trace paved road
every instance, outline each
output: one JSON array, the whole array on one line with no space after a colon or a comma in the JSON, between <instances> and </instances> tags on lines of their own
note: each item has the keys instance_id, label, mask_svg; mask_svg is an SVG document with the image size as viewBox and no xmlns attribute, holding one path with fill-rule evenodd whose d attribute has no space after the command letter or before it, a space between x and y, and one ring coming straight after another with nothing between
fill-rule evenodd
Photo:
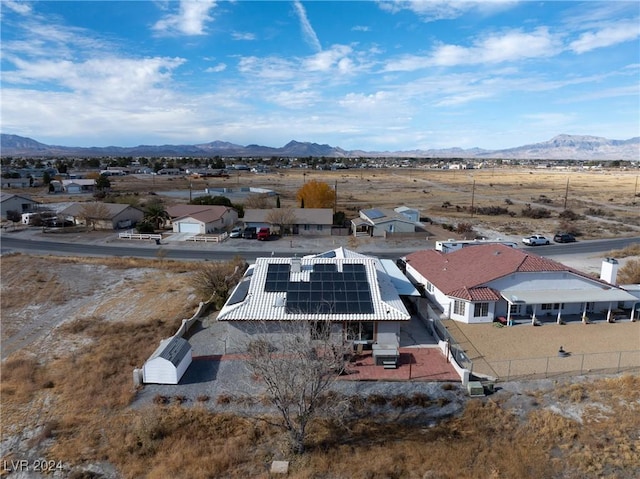
<instances>
[{"instance_id":1,"label":"paved road","mask_svg":"<svg viewBox=\"0 0 640 479\"><path fill-rule=\"evenodd\" d=\"M130 246L125 244L116 246L105 244L90 244L78 242L62 242L20 238L2 235L0 251L4 253L11 251L24 251L45 254L53 254L87 256L102 256L160 258L190 260L229 260L236 256L243 256L248 262L268 255L289 257L294 255L300 256L322 252L317 250L306 250L304 246L291 248L286 240L264 244L265 248L256 250L240 250L232 241L221 245L216 245L214 249L195 249L187 245L180 247L172 245L148 246L138 245ZM556 244L534 247L522 247L523 250L530 251L541 256L578 255L605 253L611 250L623 248L633 243L640 243L640 237L585 241L569 244ZM359 250L362 254L368 254L383 258L393 259L403 256L416 250L432 246L425 244L419 248L409 249L392 249L382 248L369 251ZM327 245L326 251L336 246Z\"/></svg>"}]
</instances>

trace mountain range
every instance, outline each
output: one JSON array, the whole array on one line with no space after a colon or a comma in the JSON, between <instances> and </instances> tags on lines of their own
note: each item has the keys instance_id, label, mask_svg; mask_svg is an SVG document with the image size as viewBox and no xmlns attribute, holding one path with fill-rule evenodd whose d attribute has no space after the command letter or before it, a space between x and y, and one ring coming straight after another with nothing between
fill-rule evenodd
<instances>
[{"instance_id":1,"label":"mountain range","mask_svg":"<svg viewBox=\"0 0 640 479\"><path fill-rule=\"evenodd\" d=\"M30 138L7 134L0 134L0 155L5 156L22 156L33 157L37 156L92 157L239 157L299 157L366 158L393 157L398 158L440 158L542 160L599 160L603 161L614 160L640 161L640 136L625 140L613 140L601 137L561 134L547 141L513 148L498 150L489 150L477 148L465 149L460 148L396 151L377 151L347 150L325 144L291 141L282 147L278 148L252 144L244 146L222 141L190 145L141 145L133 147L74 147L43 144Z\"/></svg>"}]
</instances>

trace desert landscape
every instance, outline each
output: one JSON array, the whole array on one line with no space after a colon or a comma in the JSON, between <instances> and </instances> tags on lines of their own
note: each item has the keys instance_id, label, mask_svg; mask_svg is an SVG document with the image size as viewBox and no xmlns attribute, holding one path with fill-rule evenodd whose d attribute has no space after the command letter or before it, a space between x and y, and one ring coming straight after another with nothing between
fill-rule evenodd
<instances>
[{"instance_id":1,"label":"desert landscape","mask_svg":"<svg viewBox=\"0 0 640 479\"><path fill-rule=\"evenodd\" d=\"M234 414L228 398L204 397L188 398L180 394L141 405L131 379L132 368L140 366L162 338L174 333L183 318L190 317L200 300L191 279L199 267L197 262L119 258L78 258L15 254L2 256L2 456L5 461L41 458L53 461L55 477L267 477L269 461L287 457L280 433L266 422ZM495 395L470 401L458 385L446 383L394 393L393 385L383 394L371 392L343 398L349 413L339 421L330 417L313 423L309 452L291 463L290 478L376 477L477 477L477 468L490 467L489 477L633 477L638 467L637 410L640 399L637 373L631 371L618 375L574 376L554 373L547 379L501 383ZM225 180L123 176L112 181L114 198L133 198L141 204L168 191L211 188L267 187L278 191L284 204L295 205L295 192L306 180L315 179L338 185L338 208L354 216L359 208L407 206L418 207L444 237L453 234L439 225L471 222L475 231L516 238L533 231L553 233L559 228L566 195L568 208L583 216L589 208L600 212L571 221L586 239L636 235L640 226L634 194L636 175L626 172L445 171L395 169L327 172L289 170L264 176L245 173ZM560 342L575 355L639 350L637 323L548 325L535 329L535 339L527 326L497 329L489 325L460 325L461 342L480 371L490 375L505 360L553 355ZM469 211L472 200L475 207L506 206L517 215L491 216ZM520 211L527 203L549 209L550 218L521 218ZM43 201L62 200L58 196L41 194ZM238 398L242 410L253 402ZM215 320L214 310L203 321ZM630 191L628 197L610 192Z\"/></svg>"}]
</instances>

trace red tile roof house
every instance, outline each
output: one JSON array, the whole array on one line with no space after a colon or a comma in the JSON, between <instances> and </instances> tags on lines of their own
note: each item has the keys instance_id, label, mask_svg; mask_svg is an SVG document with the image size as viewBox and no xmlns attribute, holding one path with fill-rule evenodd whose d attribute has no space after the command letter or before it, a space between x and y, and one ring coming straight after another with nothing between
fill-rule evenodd
<instances>
[{"instance_id":1,"label":"red tile roof house","mask_svg":"<svg viewBox=\"0 0 640 479\"><path fill-rule=\"evenodd\" d=\"M555 261L504 245L488 244L468 247L449 253L432 250L419 251L406 256L406 273L413 283L421 286L431 301L441 309L443 317L466 323L489 323L498 318L511 325L514 318L530 318L535 325L540 317L551 316L561 324L563 315L580 315L585 322L590 312L606 312L608 321L612 318L612 312L619 304L630 305L632 321L638 299L624 289L600 279L596 279Z\"/></svg>"},{"instance_id":2,"label":"red tile roof house","mask_svg":"<svg viewBox=\"0 0 640 479\"><path fill-rule=\"evenodd\" d=\"M238 214L236 210L230 207L219 205L176 205L165 208L171 219L173 232L180 233L207 234L217 232L221 232L232 228L238 220Z\"/></svg>"}]
</instances>

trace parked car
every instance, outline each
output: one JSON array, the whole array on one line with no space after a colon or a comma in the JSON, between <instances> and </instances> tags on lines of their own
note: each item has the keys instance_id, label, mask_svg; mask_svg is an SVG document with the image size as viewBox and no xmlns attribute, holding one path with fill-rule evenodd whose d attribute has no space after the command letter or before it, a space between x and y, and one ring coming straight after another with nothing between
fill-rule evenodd
<instances>
[{"instance_id":1,"label":"parked car","mask_svg":"<svg viewBox=\"0 0 640 479\"><path fill-rule=\"evenodd\" d=\"M229 235L230 238L242 238L243 236L244 229L241 227L234 227L231 231Z\"/></svg>"},{"instance_id":2,"label":"parked car","mask_svg":"<svg viewBox=\"0 0 640 479\"><path fill-rule=\"evenodd\" d=\"M531 235L531 236L524 238L523 238L522 242L526 245L530 246L549 245L550 243L549 238L548 240L545 236L539 235Z\"/></svg>"},{"instance_id":3,"label":"parked car","mask_svg":"<svg viewBox=\"0 0 640 479\"><path fill-rule=\"evenodd\" d=\"M248 227L244 229L242 236L245 239L255 239L257 236L257 228L255 227Z\"/></svg>"},{"instance_id":4,"label":"parked car","mask_svg":"<svg viewBox=\"0 0 640 479\"><path fill-rule=\"evenodd\" d=\"M575 242L576 238L572 235L567 233L559 233L554 236L553 241L557 243L566 243Z\"/></svg>"},{"instance_id":5,"label":"parked car","mask_svg":"<svg viewBox=\"0 0 640 479\"><path fill-rule=\"evenodd\" d=\"M270 237L270 229L267 227L263 227L261 228L260 228L257 234L257 239L260 240L268 240Z\"/></svg>"}]
</instances>

